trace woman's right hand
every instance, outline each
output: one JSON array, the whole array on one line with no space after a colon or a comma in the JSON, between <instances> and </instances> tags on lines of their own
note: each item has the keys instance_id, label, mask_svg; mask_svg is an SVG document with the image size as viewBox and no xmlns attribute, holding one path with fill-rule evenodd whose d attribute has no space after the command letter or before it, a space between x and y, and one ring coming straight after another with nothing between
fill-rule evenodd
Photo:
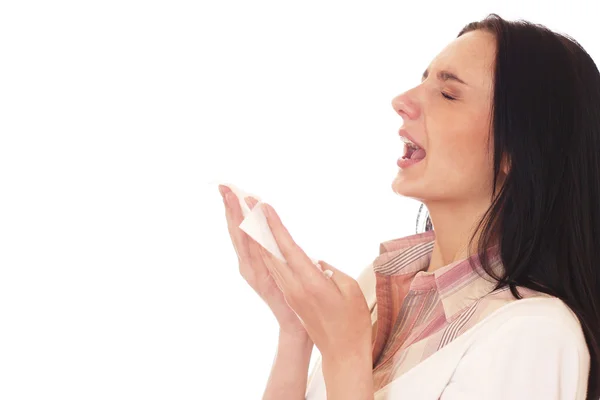
<instances>
[{"instance_id":1,"label":"woman's right hand","mask_svg":"<svg viewBox=\"0 0 600 400\"><path fill-rule=\"evenodd\" d=\"M264 261L259 248L261 245L239 228L244 218L237 196L227 186L219 185L219 189L224 199L228 229L231 239L239 261L239 270L242 276L254 290L267 304L273 313L280 326L280 332L292 336L302 338L308 338L307 332L295 312L289 307L281 291L272 277ZM246 196L245 201L252 210L259 200Z\"/></svg>"}]
</instances>

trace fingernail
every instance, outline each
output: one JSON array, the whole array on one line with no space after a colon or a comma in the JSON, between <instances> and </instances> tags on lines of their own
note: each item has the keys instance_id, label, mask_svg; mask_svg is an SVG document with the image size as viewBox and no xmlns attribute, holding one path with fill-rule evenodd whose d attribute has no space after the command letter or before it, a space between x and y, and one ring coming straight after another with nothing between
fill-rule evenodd
<instances>
[{"instance_id":1,"label":"fingernail","mask_svg":"<svg viewBox=\"0 0 600 400\"><path fill-rule=\"evenodd\" d=\"M224 197L231 191L227 186L221 185L219 185L219 192L222 194L220 195Z\"/></svg>"},{"instance_id":2,"label":"fingernail","mask_svg":"<svg viewBox=\"0 0 600 400\"><path fill-rule=\"evenodd\" d=\"M258 200L256 201L261 201L261 197L258 196L252 193L250 193L249 192L248 197L253 197L251 198Z\"/></svg>"},{"instance_id":3,"label":"fingernail","mask_svg":"<svg viewBox=\"0 0 600 400\"><path fill-rule=\"evenodd\" d=\"M325 274L327 278L331 278L333 274L333 271L329 270L325 270L324 273Z\"/></svg>"}]
</instances>

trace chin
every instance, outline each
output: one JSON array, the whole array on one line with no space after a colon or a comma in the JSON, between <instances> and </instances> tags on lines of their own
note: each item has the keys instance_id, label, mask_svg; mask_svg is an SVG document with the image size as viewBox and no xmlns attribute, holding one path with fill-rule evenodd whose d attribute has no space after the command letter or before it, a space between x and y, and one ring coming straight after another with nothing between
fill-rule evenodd
<instances>
[{"instance_id":1,"label":"chin","mask_svg":"<svg viewBox=\"0 0 600 400\"><path fill-rule=\"evenodd\" d=\"M403 174L400 170L398 174L394 179L391 185L393 192L399 195L421 201L421 199L426 198L426 184L423 188L423 180L416 180L413 178L408 177Z\"/></svg>"}]
</instances>

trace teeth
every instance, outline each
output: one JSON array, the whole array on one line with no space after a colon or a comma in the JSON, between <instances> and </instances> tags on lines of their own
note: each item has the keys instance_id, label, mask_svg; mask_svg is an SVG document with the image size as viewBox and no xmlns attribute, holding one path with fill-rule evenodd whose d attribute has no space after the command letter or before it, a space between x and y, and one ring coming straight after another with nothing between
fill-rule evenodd
<instances>
[{"instance_id":1,"label":"teeth","mask_svg":"<svg viewBox=\"0 0 600 400\"><path fill-rule=\"evenodd\" d=\"M408 138L401 136L400 135L401 140L410 147L414 149L419 149L419 146L418 146L410 141Z\"/></svg>"}]
</instances>

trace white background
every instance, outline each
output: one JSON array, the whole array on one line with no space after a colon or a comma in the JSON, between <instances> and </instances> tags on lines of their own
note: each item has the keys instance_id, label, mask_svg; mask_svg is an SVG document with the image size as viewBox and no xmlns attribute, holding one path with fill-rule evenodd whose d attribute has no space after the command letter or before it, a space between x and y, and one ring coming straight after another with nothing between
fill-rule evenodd
<instances>
[{"instance_id":1,"label":"white background","mask_svg":"<svg viewBox=\"0 0 600 400\"><path fill-rule=\"evenodd\" d=\"M260 399L276 350L277 326L266 306L241 278L226 226L222 199L210 181L222 178L258 195L274 206L298 243L313 257L320 258L355 277L378 254L379 242L415 233L418 202L394 194L391 188L402 146L396 132L403 122L391 107L391 98L419 83L422 72L439 51L454 38L465 24L495 12L508 19L525 18L574 36L597 61L600 53L597 14L591 11L598 2L454 1L450 2L362 1L102 1L3 1L0 6L0 399Z\"/></svg>"}]
</instances>

